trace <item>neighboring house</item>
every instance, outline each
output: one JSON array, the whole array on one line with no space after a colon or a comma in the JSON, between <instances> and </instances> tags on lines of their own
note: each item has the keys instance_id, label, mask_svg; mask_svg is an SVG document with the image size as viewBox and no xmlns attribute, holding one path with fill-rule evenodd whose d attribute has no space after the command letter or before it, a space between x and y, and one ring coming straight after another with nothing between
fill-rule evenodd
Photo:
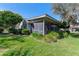
<instances>
[{"instance_id":1,"label":"neighboring house","mask_svg":"<svg viewBox=\"0 0 79 59\"><path fill-rule=\"evenodd\" d=\"M62 29L64 30L67 30L71 32L69 33L79 33L79 20L77 19L75 19L73 23L72 20L66 29ZM61 20L62 23L64 20Z\"/></svg>"},{"instance_id":2,"label":"neighboring house","mask_svg":"<svg viewBox=\"0 0 79 59\"><path fill-rule=\"evenodd\" d=\"M73 32L78 33L79 31L79 22L75 22L77 23L72 23L70 24L70 28L69 29L72 34L72 32L75 33Z\"/></svg>"},{"instance_id":3,"label":"neighboring house","mask_svg":"<svg viewBox=\"0 0 79 59\"><path fill-rule=\"evenodd\" d=\"M29 29L31 32L37 32L43 34L43 35L49 33L49 31L58 31L59 30L58 25L61 23L52 17L46 14L44 15L32 18L28 20L24 20L20 23L16 25L16 29L20 29L25 28Z\"/></svg>"}]
</instances>

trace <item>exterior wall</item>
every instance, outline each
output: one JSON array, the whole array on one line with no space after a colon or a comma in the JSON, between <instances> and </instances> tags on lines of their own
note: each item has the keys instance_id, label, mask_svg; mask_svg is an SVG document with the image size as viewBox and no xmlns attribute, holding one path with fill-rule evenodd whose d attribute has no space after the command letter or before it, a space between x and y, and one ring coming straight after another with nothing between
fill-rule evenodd
<instances>
[{"instance_id":1,"label":"exterior wall","mask_svg":"<svg viewBox=\"0 0 79 59\"><path fill-rule=\"evenodd\" d=\"M71 24L69 30L71 32L79 32L79 25L78 24L72 25L74 24Z\"/></svg>"},{"instance_id":2,"label":"exterior wall","mask_svg":"<svg viewBox=\"0 0 79 59\"><path fill-rule=\"evenodd\" d=\"M32 34L34 26L33 23L27 23L27 28Z\"/></svg>"},{"instance_id":3,"label":"exterior wall","mask_svg":"<svg viewBox=\"0 0 79 59\"><path fill-rule=\"evenodd\" d=\"M58 25L51 24L47 23L49 24L45 24L45 34L49 33L49 31L58 31L59 30L57 26Z\"/></svg>"},{"instance_id":4,"label":"exterior wall","mask_svg":"<svg viewBox=\"0 0 79 59\"><path fill-rule=\"evenodd\" d=\"M48 33L50 32L48 31L58 31L59 30L57 26L57 25L52 24L48 23L47 22L47 21L42 20L44 21L40 22L33 23L34 27L32 27L32 32L36 32L44 35Z\"/></svg>"}]
</instances>

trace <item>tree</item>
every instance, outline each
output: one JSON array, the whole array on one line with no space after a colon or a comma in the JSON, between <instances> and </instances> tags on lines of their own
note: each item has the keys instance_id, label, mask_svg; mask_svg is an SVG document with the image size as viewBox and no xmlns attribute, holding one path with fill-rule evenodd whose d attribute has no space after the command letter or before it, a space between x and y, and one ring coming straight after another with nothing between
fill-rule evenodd
<instances>
[{"instance_id":1,"label":"tree","mask_svg":"<svg viewBox=\"0 0 79 59\"><path fill-rule=\"evenodd\" d=\"M0 27L8 28L13 27L18 23L22 21L23 20L22 16L21 16L18 14L14 13L10 11L0 11Z\"/></svg>"},{"instance_id":2,"label":"tree","mask_svg":"<svg viewBox=\"0 0 79 59\"><path fill-rule=\"evenodd\" d=\"M73 23L74 23L78 20L79 16L79 4L75 3L71 4L73 3L57 3L53 4L53 12L59 15L60 15L62 20L68 22L68 24Z\"/></svg>"}]
</instances>

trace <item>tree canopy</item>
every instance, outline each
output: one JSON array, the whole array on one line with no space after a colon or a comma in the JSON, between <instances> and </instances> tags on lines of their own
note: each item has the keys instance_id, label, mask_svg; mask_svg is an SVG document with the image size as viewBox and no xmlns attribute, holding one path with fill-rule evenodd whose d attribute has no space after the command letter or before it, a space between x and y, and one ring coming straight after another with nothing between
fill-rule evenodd
<instances>
[{"instance_id":1,"label":"tree canopy","mask_svg":"<svg viewBox=\"0 0 79 59\"><path fill-rule=\"evenodd\" d=\"M79 4L75 3L57 3L53 4L53 12L61 16L61 19L64 21L68 21L70 24L70 22L74 22L78 20L79 16Z\"/></svg>"},{"instance_id":2,"label":"tree canopy","mask_svg":"<svg viewBox=\"0 0 79 59\"><path fill-rule=\"evenodd\" d=\"M8 28L14 26L18 23L22 21L23 20L22 16L16 13L14 13L10 11L0 11L0 27Z\"/></svg>"}]
</instances>

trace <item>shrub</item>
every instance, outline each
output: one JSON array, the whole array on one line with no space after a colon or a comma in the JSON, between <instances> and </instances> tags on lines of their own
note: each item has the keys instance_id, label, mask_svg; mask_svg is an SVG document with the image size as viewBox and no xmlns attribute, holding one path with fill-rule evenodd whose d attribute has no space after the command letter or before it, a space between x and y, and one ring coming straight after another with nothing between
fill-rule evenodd
<instances>
[{"instance_id":1,"label":"shrub","mask_svg":"<svg viewBox=\"0 0 79 59\"><path fill-rule=\"evenodd\" d=\"M44 38L45 41L49 43L51 43L53 40L53 42L57 42L57 40L54 36L50 35L46 35Z\"/></svg>"},{"instance_id":2,"label":"shrub","mask_svg":"<svg viewBox=\"0 0 79 59\"><path fill-rule=\"evenodd\" d=\"M59 37L57 38L61 39L65 37L69 37L67 36L71 33L68 31L59 31L58 34L59 32Z\"/></svg>"},{"instance_id":3,"label":"shrub","mask_svg":"<svg viewBox=\"0 0 79 59\"><path fill-rule=\"evenodd\" d=\"M43 36L43 35L39 33L33 32L31 35L35 37L38 36Z\"/></svg>"},{"instance_id":4,"label":"shrub","mask_svg":"<svg viewBox=\"0 0 79 59\"><path fill-rule=\"evenodd\" d=\"M17 34L21 34L21 29L10 28L9 31L10 33Z\"/></svg>"},{"instance_id":5,"label":"shrub","mask_svg":"<svg viewBox=\"0 0 79 59\"><path fill-rule=\"evenodd\" d=\"M53 31L50 33L49 34L57 38L59 35L57 32L53 32Z\"/></svg>"},{"instance_id":6,"label":"shrub","mask_svg":"<svg viewBox=\"0 0 79 59\"><path fill-rule=\"evenodd\" d=\"M2 28L0 28L0 33L2 33L4 29Z\"/></svg>"},{"instance_id":7,"label":"shrub","mask_svg":"<svg viewBox=\"0 0 79 59\"><path fill-rule=\"evenodd\" d=\"M69 33L68 35L68 32L63 32L64 37L68 37Z\"/></svg>"},{"instance_id":8,"label":"shrub","mask_svg":"<svg viewBox=\"0 0 79 59\"><path fill-rule=\"evenodd\" d=\"M50 43L50 42L54 41L52 42L57 42L58 34L59 33L53 32L50 33L44 36L44 40L45 40Z\"/></svg>"},{"instance_id":9,"label":"shrub","mask_svg":"<svg viewBox=\"0 0 79 59\"><path fill-rule=\"evenodd\" d=\"M64 38L63 31L59 31L58 34L59 34L58 38L60 39Z\"/></svg>"},{"instance_id":10,"label":"shrub","mask_svg":"<svg viewBox=\"0 0 79 59\"><path fill-rule=\"evenodd\" d=\"M27 29L22 29L21 33L24 35L29 35L30 33L31 32Z\"/></svg>"},{"instance_id":11,"label":"shrub","mask_svg":"<svg viewBox=\"0 0 79 59\"><path fill-rule=\"evenodd\" d=\"M36 38L40 39L43 38L43 35L39 33L33 32L31 35Z\"/></svg>"},{"instance_id":12,"label":"shrub","mask_svg":"<svg viewBox=\"0 0 79 59\"><path fill-rule=\"evenodd\" d=\"M68 30L65 31L69 34L70 34L70 31Z\"/></svg>"}]
</instances>

